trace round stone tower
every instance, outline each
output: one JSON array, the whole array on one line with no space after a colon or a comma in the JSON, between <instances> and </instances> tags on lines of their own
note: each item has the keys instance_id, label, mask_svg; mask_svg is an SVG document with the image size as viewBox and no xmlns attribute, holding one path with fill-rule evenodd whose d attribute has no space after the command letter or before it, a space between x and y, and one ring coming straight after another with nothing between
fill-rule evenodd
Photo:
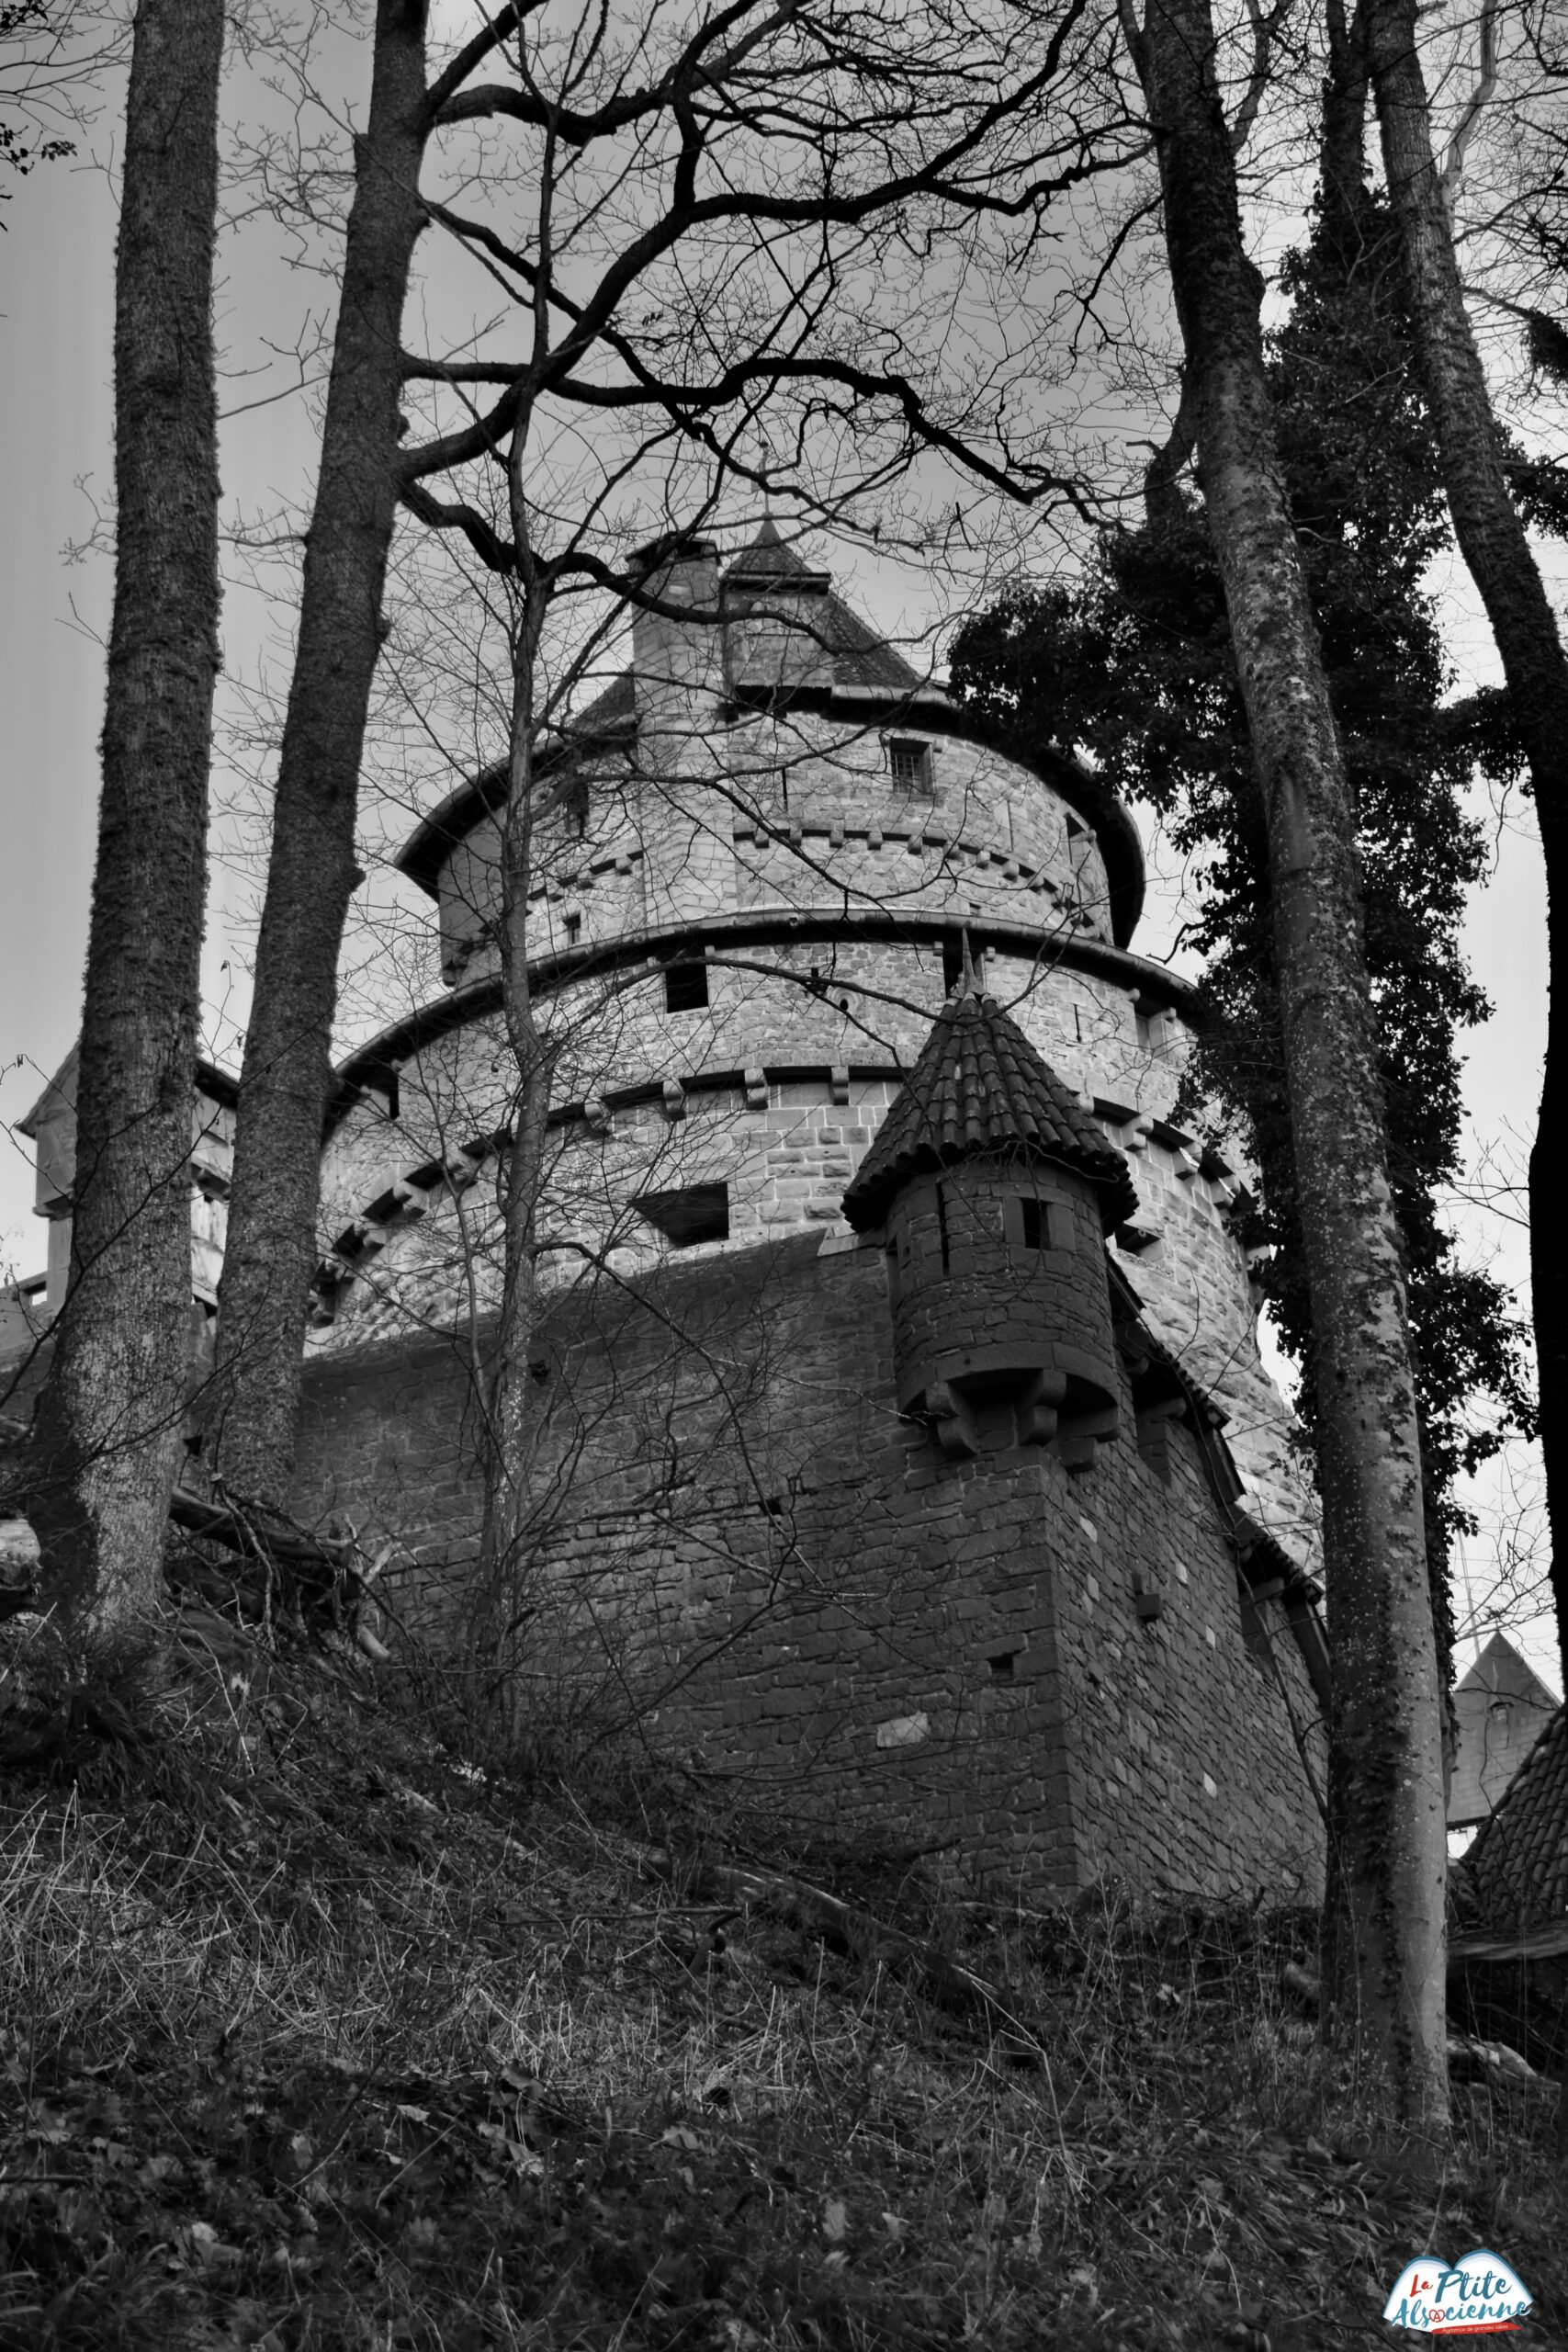
<instances>
[{"instance_id":1,"label":"round stone tower","mask_svg":"<svg viewBox=\"0 0 1568 2352\"><path fill-rule=\"evenodd\" d=\"M975 1451L976 1416L998 1406L1014 1417L1022 1442L1060 1439L1076 1449L1115 1432L1119 1386L1103 1237L1134 1215L1137 1201L1125 1163L999 1006L964 982L939 1013L927 1045L843 1200L844 1215L857 1232L883 1231L892 1316L897 1408L931 1416L948 1452Z\"/></svg>"},{"instance_id":2,"label":"round stone tower","mask_svg":"<svg viewBox=\"0 0 1568 2352\"><path fill-rule=\"evenodd\" d=\"M926 1172L899 1212L901 1238L923 1265L947 1215L950 1261L971 1247L971 1349L1009 1295L1043 1297L1045 1260L1088 1264L1087 1236L1111 1230L1154 1329L1222 1406L1259 1517L1303 1553L1312 1544L1283 1406L1258 1359L1246 1262L1226 1224L1240 1180L1173 1123L1184 1052L1187 987L1130 947L1144 893L1141 849L1131 818L1102 781L1065 753L1024 759L876 635L771 525L726 565L712 541L680 536L645 550L630 665L538 751L542 798L529 916L533 998L555 1061L548 1191L539 1218L546 1283L580 1281L590 1263L637 1275L678 1252L717 1257L818 1233L828 1247L854 1247L845 1193L905 1091L971 945L979 980L1071 1114L1074 1148L1028 1155L1032 1191L1005 1154ZM418 825L397 863L438 910L444 992L419 1002L344 1063L323 1165L324 1227L317 1347L333 1352L406 1328L462 1324L495 1294L494 1151L513 1110L496 943L505 775L498 768L471 778ZM1087 1414L1108 1385L1086 1306L1055 1408ZM900 1321L900 1374L923 1391L953 1352L911 1304ZM1027 1245L1009 1243L982 1281L978 1238L1024 1218L1046 1238L1026 1281ZM984 1343L1013 1347L1011 1306ZM1098 1148L1122 1173L1102 1183L1090 1167Z\"/></svg>"}]
</instances>

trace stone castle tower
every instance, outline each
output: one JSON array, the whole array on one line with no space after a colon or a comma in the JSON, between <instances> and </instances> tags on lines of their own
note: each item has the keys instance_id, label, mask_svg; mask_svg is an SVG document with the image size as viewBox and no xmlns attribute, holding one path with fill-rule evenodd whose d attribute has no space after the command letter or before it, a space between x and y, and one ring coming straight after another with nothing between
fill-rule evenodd
<instances>
[{"instance_id":1,"label":"stone castle tower","mask_svg":"<svg viewBox=\"0 0 1568 2352\"><path fill-rule=\"evenodd\" d=\"M534 1718L595 1737L619 1724L749 1801L848 1829L956 1848L979 1867L1066 1885L1099 1871L1196 1888L1311 1881L1319 1837L1306 1764L1322 1673L1308 1509L1291 1461L1288 1414L1259 1362L1246 1261L1228 1227L1240 1180L1172 1123L1184 1047L1184 986L1130 948L1144 888L1137 832L1105 785L1066 755L1027 766L873 633L770 526L729 563L692 537L649 549L629 668L540 754L530 973L552 1060L550 1165L538 1230L550 1309L535 1367L544 1396L529 1589L513 1667ZM459 1607L477 1529L475 1372L496 1294L494 1180L511 1104L495 944L503 779L481 774L420 823L398 862L437 905L445 987L345 1064L323 1170L327 1239L311 1351L301 1508L348 1508L411 1544L405 1605L434 1626Z\"/></svg>"}]
</instances>

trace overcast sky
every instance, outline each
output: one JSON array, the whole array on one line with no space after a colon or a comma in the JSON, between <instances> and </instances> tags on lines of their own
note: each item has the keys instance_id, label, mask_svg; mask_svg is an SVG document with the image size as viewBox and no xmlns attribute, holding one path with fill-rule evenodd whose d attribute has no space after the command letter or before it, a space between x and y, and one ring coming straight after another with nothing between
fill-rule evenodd
<instances>
[{"instance_id":1,"label":"overcast sky","mask_svg":"<svg viewBox=\"0 0 1568 2352\"><path fill-rule=\"evenodd\" d=\"M0 1255L20 1274L43 1264L44 1227L31 1216L31 1153L9 1130L69 1048L77 1022L94 842L108 569L101 555L69 565L62 551L93 529L92 491L106 492L110 478L110 362L114 214L110 181L100 170L67 163L39 168L0 214L0 521L5 554L0 571ZM1471 910L1467 938L1473 967L1496 1008L1489 1023L1465 1043L1467 1101L1479 1153L1495 1148L1518 1163L1532 1125L1545 1022L1544 897L1528 808L1497 834L1497 871ZM305 311L322 311L322 282L289 272L276 251L253 235L227 245L219 332L234 371L262 368L272 345L291 344ZM234 414L225 427L221 474L230 506L254 515L309 492L313 444L304 402L296 396ZM217 1008L243 1006L221 970L249 884L220 861L214 871L206 963L215 1046L231 1057L232 1035ZM225 598L225 665L245 678L279 648L278 617L236 585ZM1495 676L1495 662L1461 577L1445 582L1454 657L1463 678ZM1522 1233L1506 1223L1472 1212L1461 1226L1467 1250L1491 1255L1516 1283L1526 1272ZM277 362L269 375L232 375L222 404L239 410L287 379ZM1169 891L1157 891L1142 947L1158 951L1176 912ZM1543 1620L1524 1637L1531 1659L1556 1684L1554 1641ZM852 593L863 605L887 609L889 585L866 572ZM1477 1599L1491 1574L1488 1541L1463 1564ZM1489 1514L1502 1506L1495 1479L1482 1497Z\"/></svg>"}]
</instances>

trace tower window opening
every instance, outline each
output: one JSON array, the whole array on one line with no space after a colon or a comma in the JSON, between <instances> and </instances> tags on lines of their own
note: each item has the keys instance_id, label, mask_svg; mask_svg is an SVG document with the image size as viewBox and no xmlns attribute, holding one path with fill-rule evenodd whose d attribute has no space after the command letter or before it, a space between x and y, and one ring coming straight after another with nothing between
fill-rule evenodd
<instances>
[{"instance_id":1,"label":"tower window opening","mask_svg":"<svg viewBox=\"0 0 1568 2352\"><path fill-rule=\"evenodd\" d=\"M668 966L665 972L665 1005L668 1012L687 1012L706 1008L709 1003L709 975L704 953L699 949L695 955L684 957Z\"/></svg>"},{"instance_id":2,"label":"tower window opening","mask_svg":"<svg viewBox=\"0 0 1568 2352\"><path fill-rule=\"evenodd\" d=\"M1076 1038L1081 1045L1083 1034L1080 1007L1075 1002L1073 1009Z\"/></svg>"},{"instance_id":3,"label":"tower window opening","mask_svg":"<svg viewBox=\"0 0 1568 2352\"><path fill-rule=\"evenodd\" d=\"M579 913L568 913L564 919L564 933L567 945L573 946L581 943L582 929L582 916Z\"/></svg>"},{"instance_id":4,"label":"tower window opening","mask_svg":"<svg viewBox=\"0 0 1568 2352\"><path fill-rule=\"evenodd\" d=\"M572 783L565 801L565 811L567 831L570 838L581 840L586 837L590 809L588 784L584 781Z\"/></svg>"},{"instance_id":5,"label":"tower window opening","mask_svg":"<svg viewBox=\"0 0 1568 2352\"><path fill-rule=\"evenodd\" d=\"M905 739L892 739L888 747L891 779L895 786L908 789L929 789L931 780L931 747L922 741Z\"/></svg>"},{"instance_id":6,"label":"tower window opening","mask_svg":"<svg viewBox=\"0 0 1568 2352\"><path fill-rule=\"evenodd\" d=\"M729 1208L728 1184L718 1182L636 1196L630 1204L636 1213L665 1236L674 1249L682 1249L729 1238Z\"/></svg>"},{"instance_id":7,"label":"tower window opening","mask_svg":"<svg viewBox=\"0 0 1568 2352\"><path fill-rule=\"evenodd\" d=\"M942 1271L945 1274L950 1272L950 1243L945 1187L940 1183L935 1187L935 1192Z\"/></svg>"},{"instance_id":8,"label":"tower window opening","mask_svg":"<svg viewBox=\"0 0 1568 2352\"><path fill-rule=\"evenodd\" d=\"M1050 1214L1047 1204L1037 1197L1023 1196L1020 1202L1022 1247L1027 1250L1047 1250L1053 1246Z\"/></svg>"},{"instance_id":9,"label":"tower window opening","mask_svg":"<svg viewBox=\"0 0 1568 2352\"><path fill-rule=\"evenodd\" d=\"M1017 1653L1010 1652L992 1656L987 1661L993 1682L1009 1683L1014 1682Z\"/></svg>"}]
</instances>

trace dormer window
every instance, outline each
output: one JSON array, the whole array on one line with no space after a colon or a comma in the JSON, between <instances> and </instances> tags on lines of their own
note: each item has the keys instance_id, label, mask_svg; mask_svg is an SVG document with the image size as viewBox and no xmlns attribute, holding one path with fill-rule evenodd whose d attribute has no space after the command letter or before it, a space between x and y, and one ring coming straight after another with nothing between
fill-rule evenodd
<instances>
[{"instance_id":1,"label":"dormer window","mask_svg":"<svg viewBox=\"0 0 1568 2352\"><path fill-rule=\"evenodd\" d=\"M905 789L930 790L931 783L931 758L930 745L918 740L894 738L889 741L888 749L891 777L895 786Z\"/></svg>"}]
</instances>

